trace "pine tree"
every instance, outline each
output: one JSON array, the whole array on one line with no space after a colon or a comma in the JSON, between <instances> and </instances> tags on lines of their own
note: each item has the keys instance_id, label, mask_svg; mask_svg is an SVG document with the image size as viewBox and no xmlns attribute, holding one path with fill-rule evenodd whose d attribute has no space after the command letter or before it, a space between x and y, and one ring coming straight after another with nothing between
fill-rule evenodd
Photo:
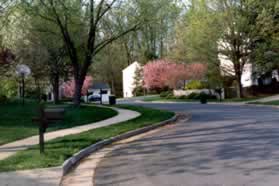
<instances>
[{"instance_id":1,"label":"pine tree","mask_svg":"<svg viewBox=\"0 0 279 186\"><path fill-rule=\"evenodd\" d=\"M134 79L134 87L135 87L133 91L133 95L136 96L140 96L144 95L143 80L143 68L140 66L139 65L136 69Z\"/></svg>"}]
</instances>

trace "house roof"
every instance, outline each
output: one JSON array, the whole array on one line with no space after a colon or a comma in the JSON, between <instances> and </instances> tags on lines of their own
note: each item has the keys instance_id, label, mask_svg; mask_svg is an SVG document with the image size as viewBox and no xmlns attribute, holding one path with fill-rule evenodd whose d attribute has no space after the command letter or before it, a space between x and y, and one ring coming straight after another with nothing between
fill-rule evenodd
<instances>
[{"instance_id":1,"label":"house roof","mask_svg":"<svg viewBox=\"0 0 279 186\"><path fill-rule=\"evenodd\" d=\"M131 68L133 68L133 66L140 67L141 65L136 61L134 62L128 66L124 69L121 71L125 71Z\"/></svg>"},{"instance_id":2,"label":"house roof","mask_svg":"<svg viewBox=\"0 0 279 186\"><path fill-rule=\"evenodd\" d=\"M88 89L110 89L110 88L109 84L102 82L94 82L93 85Z\"/></svg>"}]
</instances>

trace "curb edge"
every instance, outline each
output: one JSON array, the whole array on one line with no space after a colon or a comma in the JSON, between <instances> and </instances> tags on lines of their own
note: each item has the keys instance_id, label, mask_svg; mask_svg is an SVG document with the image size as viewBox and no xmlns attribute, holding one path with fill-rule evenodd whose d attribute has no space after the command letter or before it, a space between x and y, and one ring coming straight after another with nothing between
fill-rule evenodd
<instances>
[{"instance_id":1,"label":"curb edge","mask_svg":"<svg viewBox=\"0 0 279 186\"><path fill-rule=\"evenodd\" d=\"M142 134L166 125L177 120L178 116L176 113L173 117L167 120L142 128L119 135L106 140L101 141L90 146L80 151L65 161L62 166L62 176L61 178L70 172L74 166L78 164L80 161L86 157L102 148L115 142L123 140L137 135ZM191 115L189 115L189 120L191 117Z\"/></svg>"}]
</instances>

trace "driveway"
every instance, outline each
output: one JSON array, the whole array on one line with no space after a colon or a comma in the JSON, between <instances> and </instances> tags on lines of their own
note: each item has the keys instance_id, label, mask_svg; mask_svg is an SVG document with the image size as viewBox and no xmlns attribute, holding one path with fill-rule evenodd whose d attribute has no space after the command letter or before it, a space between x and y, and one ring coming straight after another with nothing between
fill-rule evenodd
<instances>
[{"instance_id":1,"label":"driveway","mask_svg":"<svg viewBox=\"0 0 279 186\"><path fill-rule=\"evenodd\" d=\"M192 112L193 116L191 121L186 123L180 122L173 126L126 145L108 154L99 165L96 171L95 178L95 184L98 186L107 186L111 185L124 186L237 186L278 186L279 182L279 110L268 108L257 108L245 106L206 105L194 104L189 103L185 104L143 104L147 106L181 112Z\"/></svg>"}]
</instances>

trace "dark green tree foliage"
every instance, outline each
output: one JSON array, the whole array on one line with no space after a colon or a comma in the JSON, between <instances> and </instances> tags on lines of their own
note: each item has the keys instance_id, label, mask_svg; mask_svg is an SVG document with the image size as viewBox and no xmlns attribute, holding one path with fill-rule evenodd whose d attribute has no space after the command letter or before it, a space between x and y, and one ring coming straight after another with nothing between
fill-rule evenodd
<instances>
[{"instance_id":1,"label":"dark green tree foliage","mask_svg":"<svg viewBox=\"0 0 279 186\"><path fill-rule=\"evenodd\" d=\"M127 57L125 54L125 49L120 40L109 45L100 53L96 56L96 63L90 71L93 78L93 82L95 81L99 81L108 83L112 89L112 93L116 95L117 97L121 97L123 96L122 89L122 71L127 65Z\"/></svg>"},{"instance_id":2,"label":"dark green tree foliage","mask_svg":"<svg viewBox=\"0 0 279 186\"><path fill-rule=\"evenodd\" d=\"M259 0L248 0L247 3L249 8L247 12L249 17L250 24L253 29L253 45L251 46L252 56L251 60L254 61L258 68L260 75L262 71L267 72L274 69L279 69L279 2L276 0L263 1Z\"/></svg>"},{"instance_id":3,"label":"dark green tree foliage","mask_svg":"<svg viewBox=\"0 0 279 186\"><path fill-rule=\"evenodd\" d=\"M143 68L141 67L137 67L135 72L134 81L134 87L135 87L133 91L133 95L136 96L140 96L144 95L143 80Z\"/></svg>"},{"instance_id":4,"label":"dark green tree foliage","mask_svg":"<svg viewBox=\"0 0 279 186\"><path fill-rule=\"evenodd\" d=\"M177 2L176 0L152 0L154 1L146 0L134 0L130 2L138 11L138 15L139 19L143 23L138 31L134 35L132 38L134 40L132 45L134 56L134 60L143 61L141 62L146 63L147 61L168 56L170 47L173 45L174 40L174 36L175 24L179 17L182 10L181 6Z\"/></svg>"},{"instance_id":5,"label":"dark green tree foliage","mask_svg":"<svg viewBox=\"0 0 279 186\"><path fill-rule=\"evenodd\" d=\"M241 81L242 75L246 64L250 61L249 58L251 53L250 49L251 43L251 35L252 29L249 24L249 20L247 16L247 5L244 0L221 0L217 5L221 11L222 17L222 21L221 23L223 28L223 32L221 33L221 37L218 43L218 53L224 56L232 62L233 66L233 73L235 76L235 81L236 79L238 97L243 97L243 89Z\"/></svg>"}]
</instances>

